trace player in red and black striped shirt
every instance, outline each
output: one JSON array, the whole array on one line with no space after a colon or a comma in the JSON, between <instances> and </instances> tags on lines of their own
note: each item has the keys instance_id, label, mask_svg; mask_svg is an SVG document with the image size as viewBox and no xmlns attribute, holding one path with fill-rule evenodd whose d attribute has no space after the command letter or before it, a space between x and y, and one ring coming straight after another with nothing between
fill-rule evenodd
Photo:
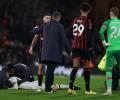
<instances>
[{"instance_id":1,"label":"player in red and black striped shirt","mask_svg":"<svg viewBox=\"0 0 120 100\"><path fill-rule=\"evenodd\" d=\"M88 45L89 44L88 41L88 37L90 33L89 32L92 26L90 19L88 19L88 15L90 11L90 5L88 3L84 3L82 4L81 5L80 11L81 15L78 17L74 18L74 20L72 22L73 29L71 30L73 30L73 34L72 49L73 64L73 68L70 76L70 80L68 92L70 94L76 94L76 92L74 90L73 85L77 71L79 67L81 62L82 62L82 63L84 70L84 77L86 88L85 94L96 94L96 93L91 91L90 88L90 66L89 68L90 62L90 53Z\"/></svg>"}]
</instances>

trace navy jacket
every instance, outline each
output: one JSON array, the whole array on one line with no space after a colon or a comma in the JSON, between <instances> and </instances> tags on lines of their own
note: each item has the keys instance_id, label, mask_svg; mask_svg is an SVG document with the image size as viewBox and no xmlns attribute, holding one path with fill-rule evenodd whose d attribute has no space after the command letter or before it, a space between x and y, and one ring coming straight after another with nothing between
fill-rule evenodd
<instances>
[{"instance_id":1,"label":"navy jacket","mask_svg":"<svg viewBox=\"0 0 120 100\"><path fill-rule=\"evenodd\" d=\"M34 81L33 75L31 74L30 69L30 68L25 65L21 63L16 64L14 66L15 72L14 76L18 77L23 80L19 80L18 83L19 84L20 84L26 81Z\"/></svg>"},{"instance_id":2,"label":"navy jacket","mask_svg":"<svg viewBox=\"0 0 120 100\"><path fill-rule=\"evenodd\" d=\"M63 47L67 52L69 55L71 51L71 47L65 33L63 25L58 22L54 20L49 23L43 24L43 40L42 49L41 60L44 61L52 62L61 63L62 61L62 55Z\"/></svg>"}]
</instances>

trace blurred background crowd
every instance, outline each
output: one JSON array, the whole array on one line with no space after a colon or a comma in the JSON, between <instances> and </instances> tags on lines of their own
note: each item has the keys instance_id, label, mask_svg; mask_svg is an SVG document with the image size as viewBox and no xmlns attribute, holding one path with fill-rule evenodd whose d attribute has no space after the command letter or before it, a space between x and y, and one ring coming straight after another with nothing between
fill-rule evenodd
<instances>
[{"instance_id":1,"label":"blurred background crowd","mask_svg":"<svg viewBox=\"0 0 120 100\"><path fill-rule=\"evenodd\" d=\"M92 6L92 14L91 12L90 17L92 20L93 25L92 34L92 38L91 40L93 44L92 45L92 52L94 53L93 60L94 64L98 64L97 63L104 52L104 50L100 42L99 35L98 37L99 28L103 21L108 18L109 14L107 13L110 7L114 5L114 1L119 3L117 4L120 5L119 0L21 0L0 0L0 64L3 65L4 65L10 62L15 63L21 62L31 66L34 66L35 63L34 63L37 59L35 55L34 56L30 56L28 52L28 50L30 46L30 44L34 35L31 31L34 25L39 24L41 23L41 19L43 14L45 11L49 11L51 12L55 10L59 10L62 14L62 16L61 23L64 25L68 38L71 39L71 36L69 32L68 34L68 30L71 22L73 18L79 15L79 5L84 1L85 1L89 2ZM65 60L65 61L68 65L69 63L70 62ZM102 7L99 6L103 5L102 6ZM106 10L106 11L104 10L105 8Z\"/></svg>"}]
</instances>

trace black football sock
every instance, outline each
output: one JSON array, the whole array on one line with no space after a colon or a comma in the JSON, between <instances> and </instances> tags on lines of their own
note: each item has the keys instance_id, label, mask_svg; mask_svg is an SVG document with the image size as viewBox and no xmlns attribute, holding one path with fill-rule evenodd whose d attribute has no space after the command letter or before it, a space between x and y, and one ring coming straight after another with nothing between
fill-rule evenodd
<instances>
[{"instance_id":1,"label":"black football sock","mask_svg":"<svg viewBox=\"0 0 120 100\"><path fill-rule=\"evenodd\" d=\"M84 77L86 89L86 91L90 91L90 71L91 70L87 69L88 70L84 69Z\"/></svg>"},{"instance_id":2,"label":"black football sock","mask_svg":"<svg viewBox=\"0 0 120 100\"><path fill-rule=\"evenodd\" d=\"M42 74L38 74L38 85L41 86L42 86L43 75Z\"/></svg>"},{"instance_id":3,"label":"black football sock","mask_svg":"<svg viewBox=\"0 0 120 100\"><path fill-rule=\"evenodd\" d=\"M78 70L78 68L77 67L73 67L70 77L70 81L69 86L70 89L73 89L73 84L75 80L76 74Z\"/></svg>"}]
</instances>

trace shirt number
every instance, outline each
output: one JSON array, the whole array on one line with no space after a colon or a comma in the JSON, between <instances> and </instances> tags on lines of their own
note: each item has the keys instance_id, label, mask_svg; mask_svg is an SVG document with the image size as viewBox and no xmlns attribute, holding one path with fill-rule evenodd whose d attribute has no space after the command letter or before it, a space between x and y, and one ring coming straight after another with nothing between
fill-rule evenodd
<instances>
[{"instance_id":1,"label":"shirt number","mask_svg":"<svg viewBox=\"0 0 120 100\"><path fill-rule=\"evenodd\" d=\"M118 28L114 26L112 26L111 29L112 32L110 36L112 38L118 38L120 35L120 28Z\"/></svg>"},{"instance_id":2,"label":"shirt number","mask_svg":"<svg viewBox=\"0 0 120 100\"><path fill-rule=\"evenodd\" d=\"M73 35L77 36L81 36L84 30L84 25L83 24L77 25L79 24L74 24L73 27Z\"/></svg>"}]
</instances>

